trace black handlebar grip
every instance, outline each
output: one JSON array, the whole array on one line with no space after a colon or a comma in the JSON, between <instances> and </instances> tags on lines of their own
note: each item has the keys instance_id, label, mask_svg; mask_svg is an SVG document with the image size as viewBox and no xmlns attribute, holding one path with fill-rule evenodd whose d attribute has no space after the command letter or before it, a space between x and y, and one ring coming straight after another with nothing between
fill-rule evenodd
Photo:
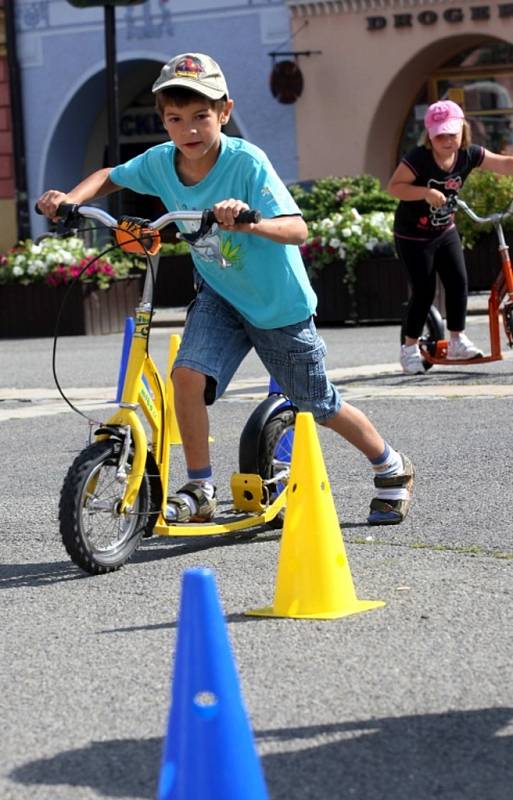
<instances>
[{"instance_id":1,"label":"black handlebar grip","mask_svg":"<svg viewBox=\"0 0 513 800\"><path fill-rule=\"evenodd\" d=\"M252 223L256 224L262 220L262 216L259 210L242 210L235 219L235 224L248 224ZM206 213L206 225L211 226L217 222L214 212L209 209Z\"/></svg>"},{"instance_id":2,"label":"black handlebar grip","mask_svg":"<svg viewBox=\"0 0 513 800\"><path fill-rule=\"evenodd\" d=\"M260 211L251 209L249 210L242 210L236 218L235 222L241 224L247 224L254 223L256 224L261 221L262 217Z\"/></svg>"},{"instance_id":3,"label":"black handlebar grip","mask_svg":"<svg viewBox=\"0 0 513 800\"><path fill-rule=\"evenodd\" d=\"M75 220L76 220L79 204L61 203L58 208L55 216L60 218L67 224L69 224ZM37 214L43 215L43 212L36 203L34 208Z\"/></svg>"}]
</instances>

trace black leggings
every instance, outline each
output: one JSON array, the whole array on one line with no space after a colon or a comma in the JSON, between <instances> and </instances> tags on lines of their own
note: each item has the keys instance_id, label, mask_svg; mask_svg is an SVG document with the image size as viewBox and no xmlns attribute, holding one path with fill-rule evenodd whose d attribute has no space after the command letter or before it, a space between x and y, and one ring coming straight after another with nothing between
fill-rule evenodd
<instances>
[{"instance_id":1,"label":"black leggings","mask_svg":"<svg viewBox=\"0 0 513 800\"><path fill-rule=\"evenodd\" d=\"M396 248L400 259L407 270L411 289L411 296L408 309L406 328L406 336L415 339L421 335L429 310L434 298L436 287L436 273L438 273L445 289L446 301L447 326L449 331L463 331L465 327L468 290L467 272L461 242L457 230L453 228L431 241L418 241L395 237Z\"/></svg>"}]
</instances>

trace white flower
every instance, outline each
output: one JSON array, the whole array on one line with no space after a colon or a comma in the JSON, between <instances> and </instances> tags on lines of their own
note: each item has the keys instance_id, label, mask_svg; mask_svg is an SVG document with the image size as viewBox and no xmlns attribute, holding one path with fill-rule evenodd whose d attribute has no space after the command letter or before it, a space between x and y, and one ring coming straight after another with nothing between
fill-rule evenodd
<instances>
[{"instance_id":1,"label":"white flower","mask_svg":"<svg viewBox=\"0 0 513 800\"><path fill-rule=\"evenodd\" d=\"M12 270L12 272L15 277L19 277L23 275L24 274L24 270L20 267L15 265Z\"/></svg>"},{"instance_id":2,"label":"white flower","mask_svg":"<svg viewBox=\"0 0 513 800\"><path fill-rule=\"evenodd\" d=\"M344 260L346 257L346 251L344 247L342 246L340 246L338 250L338 255L341 260Z\"/></svg>"},{"instance_id":3,"label":"white flower","mask_svg":"<svg viewBox=\"0 0 513 800\"><path fill-rule=\"evenodd\" d=\"M337 238L335 237L329 240L329 246L335 248L335 249L340 247L341 245L341 241Z\"/></svg>"},{"instance_id":4,"label":"white flower","mask_svg":"<svg viewBox=\"0 0 513 800\"><path fill-rule=\"evenodd\" d=\"M351 235L351 228L347 227L346 227L341 230L341 233L345 238L349 238Z\"/></svg>"},{"instance_id":5,"label":"white flower","mask_svg":"<svg viewBox=\"0 0 513 800\"><path fill-rule=\"evenodd\" d=\"M351 215L352 215L354 220L357 221L361 221L362 219L362 217L359 212L355 208L351 208Z\"/></svg>"}]
</instances>

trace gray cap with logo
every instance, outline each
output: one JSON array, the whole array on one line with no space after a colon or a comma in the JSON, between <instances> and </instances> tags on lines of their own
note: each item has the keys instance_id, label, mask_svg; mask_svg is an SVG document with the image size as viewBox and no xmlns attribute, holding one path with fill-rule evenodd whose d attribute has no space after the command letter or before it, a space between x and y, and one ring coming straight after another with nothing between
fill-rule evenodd
<instances>
[{"instance_id":1,"label":"gray cap with logo","mask_svg":"<svg viewBox=\"0 0 513 800\"><path fill-rule=\"evenodd\" d=\"M164 89L178 87L186 88L214 100L220 99L224 96L228 97L228 88L223 74L218 64L209 56L199 53L178 54L163 67L159 76L152 87L152 92L156 93Z\"/></svg>"}]
</instances>

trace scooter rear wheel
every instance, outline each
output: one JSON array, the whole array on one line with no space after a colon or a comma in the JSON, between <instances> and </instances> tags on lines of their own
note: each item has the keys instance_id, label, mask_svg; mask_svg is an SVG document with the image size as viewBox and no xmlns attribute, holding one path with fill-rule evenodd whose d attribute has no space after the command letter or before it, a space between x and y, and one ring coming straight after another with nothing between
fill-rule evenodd
<instances>
[{"instance_id":1,"label":"scooter rear wheel","mask_svg":"<svg viewBox=\"0 0 513 800\"><path fill-rule=\"evenodd\" d=\"M145 532L151 531L155 521L152 505L150 481L145 469L138 495L132 508L127 512L119 513L119 502L126 488L126 480L120 479L117 473L122 442L112 439L94 443L81 452L68 470L61 492L59 511L60 532L64 546L74 563L89 574L104 574L118 569L127 562L137 548ZM128 470L131 461L129 457Z\"/></svg>"},{"instance_id":2,"label":"scooter rear wheel","mask_svg":"<svg viewBox=\"0 0 513 800\"><path fill-rule=\"evenodd\" d=\"M285 487L289 479L295 420L295 412L289 408L277 413L268 420L264 426L261 434L258 461L258 470L261 477L266 480L271 479L281 473L281 477L274 483L268 484L270 499L274 499ZM282 528L286 509L282 509L278 514L268 525L272 528Z\"/></svg>"},{"instance_id":3,"label":"scooter rear wheel","mask_svg":"<svg viewBox=\"0 0 513 800\"><path fill-rule=\"evenodd\" d=\"M420 348L425 350L432 356L436 356L436 345L437 341L445 339L445 328L443 320L437 308L433 304L429 310L424 327L419 340L419 344ZM401 344L405 344L406 332L406 315L404 315L401 327ZM426 370L429 370L433 365L427 359L423 359L423 363Z\"/></svg>"}]
</instances>

